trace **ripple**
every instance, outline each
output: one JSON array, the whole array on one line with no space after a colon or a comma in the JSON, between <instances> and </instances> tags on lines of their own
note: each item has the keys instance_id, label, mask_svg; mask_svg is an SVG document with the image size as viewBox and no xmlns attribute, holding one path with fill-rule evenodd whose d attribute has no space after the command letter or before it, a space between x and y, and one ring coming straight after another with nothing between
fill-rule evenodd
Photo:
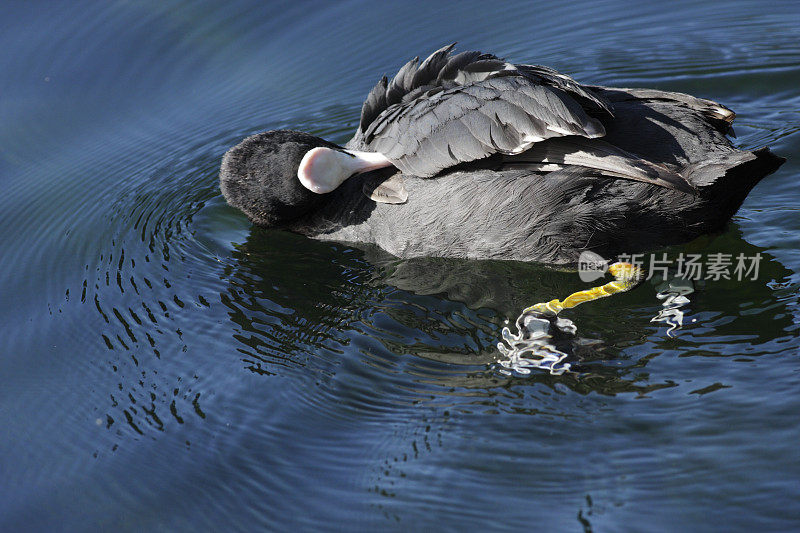
<instances>
[{"instance_id":1,"label":"ripple","mask_svg":"<svg viewBox=\"0 0 800 533\"><path fill-rule=\"evenodd\" d=\"M537 519L557 530L575 528L576 515L602 529L632 523L645 507L664 520L663 490L689 514L713 509L749 524L756 519L785 530L791 468L796 363L800 309L795 227L798 53L795 3L777 3L766 9L743 4L628 7L624 18L616 2L544 5L535 12L512 2L495 7L387 4L368 9L360 2L284 6L235 1L224 5L205 2L3 5L0 68L0 170L5 188L0 203L0 283L3 288L3 404L5 479L17 489L0 504L2 523L30 529L85 529L88 522L133 527L196 524L318 529L335 519L365 529L383 528L394 520L413 530L434 513L454 524L495 525L499 513L508 528L530 526L530 501L538 501ZM402 261L377 251L255 229L221 198L215 181L220 157L227 148L254 131L295 126L343 143L354 129L363 97L382 74L454 40L517 60L554 65L586 82L652 86L717 98L737 110L737 146L748 149L768 144L791 161L754 190L733 226L715 237L674 249L765 255L762 273L756 281L698 284L677 337L651 319L664 309L653 284L565 315L580 333L555 346L569 355L573 373L502 376L493 365L502 328L523 307L584 288L576 275L519 263L435 260Z\"/></svg>"}]
</instances>

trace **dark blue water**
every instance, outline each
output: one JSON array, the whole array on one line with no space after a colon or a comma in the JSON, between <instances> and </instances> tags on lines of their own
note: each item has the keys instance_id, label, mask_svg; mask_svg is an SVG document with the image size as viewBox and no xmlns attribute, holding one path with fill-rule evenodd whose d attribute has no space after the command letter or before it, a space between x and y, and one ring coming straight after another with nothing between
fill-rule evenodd
<instances>
[{"instance_id":1,"label":"dark blue water","mask_svg":"<svg viewBox=\"0 0 800 533\"><path fill-rule=\"evenodd\" d=\"M796 3L718 2L641 6L596 2L542 4L430 3L90 2L5 2L0 8L0 455L0 531L107 530L395 529L624 530L792 530L800 526L800 298L800 6ZM684 306L681 329L650 321L663 309L653 280L628 293L565 312L579 332L566 342L581 370L556 376L544 371L508 376L496 365L501 330L523 307L587 287L574 274L518 263L420 259L402 262L373 249L317 242L289 234L255 229L221 198L216 180L220 158L226 149L252 132L292 126L343 143L355 128L362 99L382 73L392 74L406 60L457 40L461 49L483 49L517 61L547 63L587 83L677 90L720 101L737 111L736 145L747 150L769 145L789 162L755 189L725 232L668 251L763 255L757 280L700 282Z\"/></svg>"}]
</instances>

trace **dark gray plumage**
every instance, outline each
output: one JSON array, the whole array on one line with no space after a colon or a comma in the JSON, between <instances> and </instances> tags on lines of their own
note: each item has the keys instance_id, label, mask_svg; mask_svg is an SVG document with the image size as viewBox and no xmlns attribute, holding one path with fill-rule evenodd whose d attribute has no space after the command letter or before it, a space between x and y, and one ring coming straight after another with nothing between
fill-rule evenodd
<instances>
[{"instance_id":1,"label":"dark gray plumage","mask_svg":"<svg viewBox=\"0 0 800 533\"><path fill-rule=\"evenodd\" d=\"M324 196L316 194L301 186L297 179L284 179L269 166L264 165L263 161L268 160L275 166L296 168L304 156L310 149L321 146L339 150L337 145L303 132L289 131L276 131L268 135L258 134L250 137L224 154L220 175L220 188L227 201L245 212L252 221L263 226L271 226L299 217L316 208L326 200Z\"/></svg>"},{"instance_id":2,"label":"dark gray plumage","mask_svg":"<svg viewBox=\"0 0 800 533\"><path fill-rule=\"evenodd\" d=\"M422 177L430 177L457 164L481 159L496 153L512 154L522 152L537 140L572 135L594 138L603 136L605 131L601 121L588 115L576 98L586 103L589 110L609 112L608 104L584 89L572 79L545 67L510 64L490 54L466 52L450 57L452 44L435 52L419 66L417 58L404 65L390 83L384 78L373 88L363 106L359 130L346 147L383 153L403 172Z\"/></svg>"},{"instance_id":3,"label":"dark gray plumage","mask_svg":"<svg viewBox=\"0 0 800 533\"><path fill-rule=\"evenodd\" d=\"M447 46L421 63L413 59L390 81L384 77L370 93L364 105L359 129L346 148L381 151L396 167L355 175L314 205L301 196L293 213L291 203L281 216L265 217L265 195L281 193L275 181L296 181L297 167L284 168L265 152L249 152L246 145L280 134L272 131L246 140L224 158L220 178L226 199L260 225L278 225L318 239L373 243L400 257L429 256L509 259L564 264L575 263L581 250L591 250L606 256L637 252L687 240L724 226L757 182L784 162L765 148L751 152L737 151L726 138L734 113L714 102L682 94L643 89L619 89L584 86L546 67L520 65L513 67L494 56L469 51L452 56ZM377 203L364 195L390 177L393 187L403 183L408 196L406 204ZM545 138L517 154L514 148L528 136ZM262 169L254 182L253 167Z\"/></svg>"}]
</instances>

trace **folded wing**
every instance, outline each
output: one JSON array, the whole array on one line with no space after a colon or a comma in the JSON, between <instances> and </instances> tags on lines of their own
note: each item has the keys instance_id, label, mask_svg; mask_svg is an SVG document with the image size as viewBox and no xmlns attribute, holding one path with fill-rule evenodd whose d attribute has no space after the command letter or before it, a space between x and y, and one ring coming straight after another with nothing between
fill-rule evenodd
<instances>
[{"instance_id":1,"label":"folded wing","mask_svg":"<svg viewBox=\"0 0 800 533\"><path fill-rule=\"evenodd\" d=\"M532 65L514 65L489 54L468 51L451 56L452 44L435 52L420 64L417 57L404 65L391 81L385 77L372 89L363 106L358 132L347 146L354 149L380 152L404 173L428 178L457 165L501 154L507 163L518 165L529 164L532 169L547 168L547 164L585 166L603 171L603 175L642 181L689 192L694 190L680 175L662 166L648 163L631 154L597 140L607 134L598 116L613 120L611 104L591 88L583 86L571 78L547 67Z\"/></svg>"},{"instance_id":2,"label":"folded wing","mask_svg":"<svg viewBox=\"0 0 800 533\"><path fill-rule=\"evenodd\" d=\"M605 131L600 121L590 116L584 107L601 112L609 112L608 104L570 78L545 67L510 64L492 55L478 52L465 52L450 56L451 45L434 53L421 64L415 59L406 64L390 82L385 77L373 89L364 104L359 129L349 147L381 152L403 172L429 178L447 168L495 154L519 154L543 139L572 135L594 138L603 136Z\"/></svg>"}]
</instances>

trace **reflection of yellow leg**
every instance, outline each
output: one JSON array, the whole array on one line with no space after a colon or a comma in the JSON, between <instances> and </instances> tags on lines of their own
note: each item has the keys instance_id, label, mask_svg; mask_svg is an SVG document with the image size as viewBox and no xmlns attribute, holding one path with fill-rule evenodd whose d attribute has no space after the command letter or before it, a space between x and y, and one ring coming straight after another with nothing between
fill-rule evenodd
<instances>
[{"instance_id":1,"label":"reflection of yellow leg","mask_svg":"<svg viewBox=\"0 0 800 533\"><path fill-rule=\"evenodd\" d=\"M539 313L552 316L558 314L561 310L574 307L582 303L599 299L621 292L627 291L639 284L644 275L641 268L629 263L615 263L609 266L609 272L617 279L604 285L573 293L562 301L557 299L548 302L536 304L525 309L522 314L533 313Z\"/></svg>"}]
</instances>

